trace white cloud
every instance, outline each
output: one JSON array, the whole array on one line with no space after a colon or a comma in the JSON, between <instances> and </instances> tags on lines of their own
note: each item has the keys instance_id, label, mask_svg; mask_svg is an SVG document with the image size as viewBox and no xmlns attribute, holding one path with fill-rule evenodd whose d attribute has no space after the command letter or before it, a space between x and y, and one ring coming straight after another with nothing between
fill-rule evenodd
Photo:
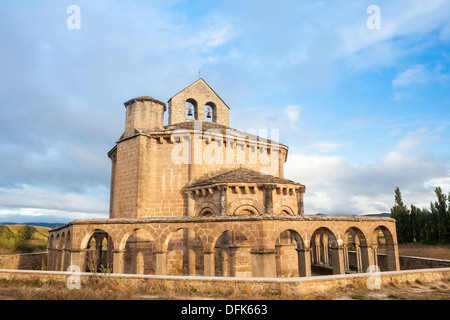
<instances>
[{"instance_id":1,"label":"white cloud","mask_svg":"<svg viewBox=\"0 0 450 320\"><path fill-rule=\"evenodd\" d=\"M80 193L56 191L49 188L24 185L19 188L0 188L0 213L11 212L30 215L48 214L50 212L57 213L63 216L70 212L72 216L78 216L81 212L83 216L96 215L96 216L108 214L109 203L108 199L109 195L109 191L106 187L91 188L85 193Z\"/></svg>"},{"instance_id":2,"label":"white cloud","mask_svg":"<svg viewBox=\"0 0 450 320\"><path fill-rule=\"evenodd\" d=\"M427 47L433 40L419 37L437 30L444 37L450 25L447 14L450 9L450 2L442 0L425 1L403 1L387 2L379 5L381 12L381 30L370 30L364 24L369 15L361 17L360 11L362 7L351 4L355 9L349 7L339 12L348 12L347 23L337 26L338 33L342 42L337 56L347 62L348 66L356 70L380 66L392 66L402 57L408 54L412 50L421 50ZM421 41L414 41L415 46L411 47L410 36Z\"/></svg>"},{"instance_id":3,"label":"white cloud","mask_svg":"<svg viewBox=\"0 0 450 320\"><path fill-rule=\"evenodd\" d=\"M423 65L415 65L398 74L396 78L393 79L392 84L395 91L393 99L397 101L404 99L410 99L415 97L416 93L419 89L422 89L434 84L437 84L441 86L448 86L450 78L450 74L448 74L444 67L437 63L434 67Z\"/></svg>"},{"instance_id":4,"label":"white cloud","mask_svg":"<svg viewBox=\"0 0 450 320\"><path fill-rule=\"evenodd\" d=\"M309 214L322 213L349 214L356 214L382 212L388 212L393 205L394 199L394 191L397 186L406 194L405 203L420 206L428 206L430 201L434 201L435 196L433 191L436 186L440 186L444 189L449 186L450 178L450 168L447 161L434 157L424 147L440 135L442 128L431 129L421 128L415 132L406 134L381 157L375 162L368 164L360 164L353 166L348 163L352 156L343 157L320 155L316 146L310 146L310 150L317 149L316 153L310 153L297 149L290 152L285 168L285 177L299 182L306 185L305 204L305 212Z\"/></svg>"},{"instance_id":5,"label":"white cloud","mask_svg":"<svg viewBox=\"0 0 450 320\"><path fill-rule=\"evenodd\" d=\"M288 105L284 110L284 112L290 122L294 122L299 120L300 112L302 108L301 106L293 105Z\"/></svg>"},{"instance_id":6,"label":"white cloud","mask_svg":"<svg viewBox=\"0 0 450 320\"><path fill-rule=\"evenodd\" d=\"M353 143L343 143L332 141L320 141L299 149L299 152L306 154L320 154L335 153L345 148L349 147L353 145Z\"/></svg>"},{"instance_id":7,"label":"white cloud","mask_svg":"<svg viewBox=\"0 0 450 320\"><path fill-rule=\"evenodd\" d=\"M430 75L428 71L425 66L421 65L416 65L399 74L392 82L394 87L408 87L415 84L427 84L431 80Z\"/></svg>"},{"instance_id":8,"label":"white cloud","mask_svg":"<svg viewBox=\"0 0 450 320\"><path fill-rule=\"evenodd\" d=\"M416 65L400 73L392 82L394 88L424 86L434 82L439 83L443 83L450 78L448 74L442 73L442 67L438 65L431 70L424 65Z\"/></svg>"}]
</instances>

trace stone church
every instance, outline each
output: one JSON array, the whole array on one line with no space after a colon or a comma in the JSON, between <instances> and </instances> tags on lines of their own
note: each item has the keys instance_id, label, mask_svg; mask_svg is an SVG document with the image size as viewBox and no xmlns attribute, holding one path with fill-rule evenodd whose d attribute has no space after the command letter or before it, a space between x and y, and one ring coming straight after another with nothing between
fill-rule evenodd
<instances>
[{"instance_id":1,"label":"stone church","mask_svg":"<svg viewBox=\"0 0 450 320\"><path fill-rule=\"evenodd\" d=\"M109 219L76 220L51 231L48 244L48 270L65 271L71 266L79 267L81 271L92 271L97 268L104 268L116 273L199 276L260 277L289 277L366 272L369 266L378 266L383 270L400 270L394 219L359 216L339 216L305 215L303 201L306 186L285 178L283 167L288 155L288 147L268 138L230 128L229 121L230 108L202 78L171 97L166 104L148 95L125 101L125 130L108 154L111 161L111 186Z\"/></svg>"}]
</instances>

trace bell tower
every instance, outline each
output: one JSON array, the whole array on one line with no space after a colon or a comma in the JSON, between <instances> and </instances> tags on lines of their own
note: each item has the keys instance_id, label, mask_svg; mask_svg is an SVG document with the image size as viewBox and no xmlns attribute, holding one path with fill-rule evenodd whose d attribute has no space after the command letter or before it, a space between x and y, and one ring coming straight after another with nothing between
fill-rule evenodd
<instances>
[{"instance_id":1,"label":"bell tower","mask_svg":"<svg viewBox=\"0 0 450 320\"><path fill-rule=\"evenodd\" d=\"M143 97L134 98L124 103L126 110L126 118L124 138L129 137L134 135L134 130L137 129L157 130L162 128L164 124L164 113L166 109L165 103L148 96L141 96Z\"/></svg>"},{"instance_id":2,"label":"bell tower","mask_svg":"<svg viewBox=\"0 0 450 320\"><path fill-rule=\"evenodd\" d=\"M168 102L169 116L169 125L182 122L198 120L199 121L207 121L219 124L225 126L229 127L229 108L225 103L204 80L201 78L172 97Z\"/></svg>"}]
</instances>

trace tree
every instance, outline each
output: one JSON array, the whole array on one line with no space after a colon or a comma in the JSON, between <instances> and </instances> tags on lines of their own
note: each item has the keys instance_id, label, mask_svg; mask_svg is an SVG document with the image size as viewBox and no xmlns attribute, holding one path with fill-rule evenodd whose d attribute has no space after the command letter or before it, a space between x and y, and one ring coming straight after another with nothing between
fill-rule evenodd
<instances>
[{"instance_id":1,"label":"tree","mask_svg":"<svg viewBox=\"0 0 450 320\"><path fill-rule=\"evenodd\" d=\"M399 187L396 187L395 194L395 204L391 211L391 217L396 220L397 232L397 239L399 243L405 243L413 241L413 237L409 213L410 215L408 208L404 205Z\"/></svg>"},{"instance_id":2,"label":"tree","mask_svg":"<svg viewBox=\"0 0 450 320\"><path fill-rule=\"evenodd\" d=\"M15 241L15 250L18 251L24 252L28 252L32 251L32 249L30 245L30 242L36 230L33 226L23 225L18 228L18 229Z\"/></svg>"},{"instance_id":3,"label":"tree","mask_svg":"<svg viewBox=\"0 0 450 320\"><path fill-rule=\"evenodd\" d=\"M437 233L436 237L438 241L443 242L448 242L450 239L450 233L448 221L448 211L447 200L448 200L446 195L442 193L442 188L438 187L434 190L437 197L437 201L431 205L433 217L433 219Z\"/></svg>"},{"instance_id":4,"label":"tree","mask_svg":"<svg viewBox=\"0 0 450 320\"><path fill-rule=\"evenodd\" d=\"M422 239L422 235L420 231L423 227L420 222L422 222L420 220L421 216L420 209L413 205L411 205L410 216L410 223L412 231L412 237L414 242L420 242Z\"/></svg>"}]
</instances>

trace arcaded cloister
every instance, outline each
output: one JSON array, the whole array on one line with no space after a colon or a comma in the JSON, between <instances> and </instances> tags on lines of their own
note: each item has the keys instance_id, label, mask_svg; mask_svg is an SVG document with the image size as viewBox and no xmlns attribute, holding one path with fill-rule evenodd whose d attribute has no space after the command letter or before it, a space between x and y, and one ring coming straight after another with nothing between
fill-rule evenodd
<instances>
[{"instance_id":1,"label":"arcaded cloister","mask_svg":"<svg viewBox=\"0 0 450 320\"><path fill-rule=\"evenodd\" d=\"M229 128L229 107L202 78L171 97L167 104L148 96L131 99L125 103L125 131L108 154L111 161L111 193L109 219L76 220L64 226L51 230L48 245L48 270L65 271L72 265L85 272L103 270L115 273L166 275L251 277L303 277L321 274L341 274L367 271L370 266L379 266L381 270L399 270L395 219L360 216L305 215L303 201L306 189L304 185L284 178L283 166L287 159L288 147L272 139ZM169 120L164 126L164 116Z\"/></svg>"}]
</instances>

